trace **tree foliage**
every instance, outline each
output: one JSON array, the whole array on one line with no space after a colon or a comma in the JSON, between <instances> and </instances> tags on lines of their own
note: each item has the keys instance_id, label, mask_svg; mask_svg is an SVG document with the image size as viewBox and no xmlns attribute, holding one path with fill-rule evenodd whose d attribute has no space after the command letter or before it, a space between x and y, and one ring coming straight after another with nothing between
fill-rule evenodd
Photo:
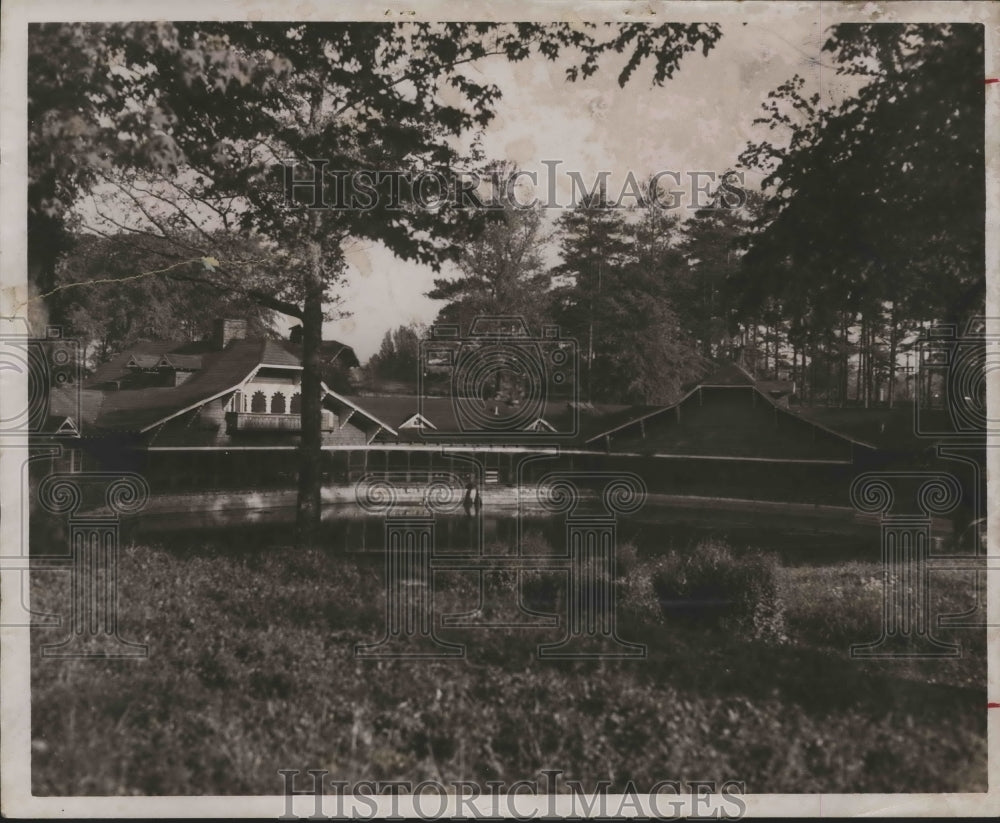
<instances>
[{"instance_id":1,"label":"tree foliage","mask_svg":"<svg viewBox=\"0 0 1000 823\"><path fill-rule=\"evenodd\" d=\"M676 312L671 294L683 267L683 259L676 246L679 235L678 219L653 203L638 213L626 214L607 201L604 190L595 190L575 209L566 213L556 222L562 261L553 272L560 281L554 291L554 316L567 336L577 339L583 366L583 396L589 400L635 401L650 403L672 402L679 395L681 386L701 373L703 362Z\"/></svg>"},{"instance_id":2,"label":"tree foliage","mask_svg":"<svg viewBox=\"0 0 1000 823\"><path fill-rule=\"evenodd\" d=\"M830 386L843 399L847 392L849 352L857 346L859 394L871 398L882 360L891 398L898 349L908 327L923 321L962 322L982 310L985 292L984 226L983 28L967 24L844 24L833 27L824 48L842 75L856 86L855 93L833 104L806 90L804 79L795 76L770 94L763 118L774 138L748 145L740 161L764 173L763 188L770 193L768 210L746 256L746 303L769 313L771 326L784 322L814 373L818 366L828 383L835 364L840 376Z\"/></svg>"},{"instance_id":3,"label":"tree foliage","mask_svg":"<svg viewBox=\"0 0 1000 823\"><path fill-rule=\"evenodd\" d=\"M221 317L237 317L248 320L248 333L253 337L273 336L274 313L244 294L206 290L201 284L149 275L151 271L170 265L171 256L163 257L133 248L114 239L86 235L75 238L70 254L57 265L57 284L64 303L62 314L67 335L88 345L88 365L97 365L141 340L164 340L195 341L206 339L212 334L214 319Z\"/></svg>"},{"instance_id":4,"label":"tree foliage","mask_svg":"<svg viewBox=\"0 0 1000 823\"><path fill-rule=\"evenodd\" d=\"M405 382L411 386L417 383L420 351L420 341L424 334L423 327L401 325L394 329L388 330L383 337L379 350L369 360L368 371L375 380L385 380Z\"/></svg>"},{"instance_id":5,"label":"tree foliage","mask_svg":"<svg viewBox=\"0 0 1000 823\"><path fill-rule=\"evenodd\" d=\"M530 328L537 333L546 313L550 279L543 253L546 240L542 234L542 214L539 208L521 209L508 204L503 210L499 219L491 221L476 238L465 247L458 261L459 277L436 279L428 297L448 301L437 317L437 322L458 324L463 333L467 332L473 320L480 315L508 315L523 317Z\"/></svg>"},{"instance_id":6,"label":"tree foliage","mask_svg":"<svg viewBox=\"0 0 1000 823\"><path fill-rule=\"evenodd\" d=\"M837 105L824 105L818 94L804 95L802 78L796 77L772 93L765 122L772 130L788 133L785 141L750 144L740 159L765 172L764 189L773 189L773 219L755 243L750 259L758 269L786 261L831 276L817 279L836 301L860 309L864 301L893 296L906 299L906 313L932 320L941 311L944 318L966 313L980 301L984 282L983 27L974 25L836 25L823 49L835 59L839 73L857 78L861 85L856 95Z\"/></svg>"},{"instance_id":7,"label":"tree foliage","mask_svg":"<svg viewBox=\"0 0 1000 823\"><path fill-rule=\"evenodd\" d=\"M502 91L476 65L487 57L518 62L535 53L549 60L572 51L568 79L592 74L607 51L632 54L619 80L623 85L645 59L653 61L655 84L671 77L685 53L709 50L721 34L717 25L617 26L466 23L199 23L51 24L32 27L29 100L30 214L47 216L50 230L79 192L98 183L113 185L138 208L160 196L181 221L192 203L212 221L207 225L192 217L190 226L209 250L201 257L218 262L200 279L212 288L242 290L267 307L300 319L303 329L302 436L298 525L300 543L311 543L319 523L320 409L319 353L325 304L333 298L345 265L342 244L352 238L380 242L401 258L439 266L444 259L457 259L466 241L484 226L484 214L477 210L421 208L405 185L398 198L382 196L369 208L310 210L289 203L275 166L321 158L348 176L369 170L447 173L467 160L460 140L491 122ZM272 256L263 263L241 259L235 267L207 243L218 231L259 242ZM121 228L137 239L173 240L180 234L172 223L150 218L148 224ZM55 266L52 256L35 260L30 272L44 292ZM124 167L149 181L140 196L120 177ZM248 266L255 266L263 281L246 288Z\"/></svg>"}]
</instances>

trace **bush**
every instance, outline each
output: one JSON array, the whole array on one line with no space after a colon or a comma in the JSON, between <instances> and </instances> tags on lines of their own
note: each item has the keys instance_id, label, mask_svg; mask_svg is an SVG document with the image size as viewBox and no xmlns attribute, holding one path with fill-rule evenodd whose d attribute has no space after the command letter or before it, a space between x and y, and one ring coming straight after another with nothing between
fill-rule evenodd
<instances>
[{"instance_id":1,"label":"bush","mask_svg":"<svg viewBox=\"0 0 1000 823\"><path fill-rule=\"evenodd\" d=\"M641 562L638 550L634 543L628 541L617 548L615 562L615 567L616 577L619 579L627 578L632 571L640 566Z\"/></svg>"},{"instance_id":2,"label":"bush","mask_svg":"<svg viewBox=\"0 0 1000 823\"><path fill-rule=\"evenodd\" d=\"M715 626L723 625L749 630L754 637L783 638L783 610L778 594L776 557L758 552L737 556L723 543L711 541L701 543L688 553L671 552L654 563L651 576L653 590L666 619Z\"/></svg>"},{"instance_id":3,"label":"bush","mask_svg":"<svg viewBox=\"0 0 1000 823\"><path fill-rule=\"evenodd\" d=\"M557 571L529 571L522 574L522 603L529 609L536 612L549 613L557 611L561 599L565 594L567 578L565 573Z\"/></svg>"},{"instance_id":4,"label":"bush","mask_svg":"<svg viewBox=\"0 0 1000 823\"><path fill-rule=\"evenodd\" d=\"M786 604L789 632L796 641L834 648L847 655L852 645L870 643L879 639L883 631L884 587L884 570L881 563L850 561L834 567L804 567L785 569L782 601ZM976 576L968 572L939 570L930 575L927 620L935 637L946 642L959 642L968 653L986 654L986 634L984 630L948 629L937 625L938 616L965 612L977 602ZM903 619L904 602L894 600L889 603L895 611L894 619L898 625ZM916 580L907 587L909 600L915 596Z\"/></svg>"},{"instance_id":5,"label":"bush","mask_svg":"<svg viewBox=\"0 0 1000 823\"><path fill-rule=\"evenodd\" d=\"M616 582L616 595L617 617L632 629L642 626L655 626L663 622L663 614L652 584L652 563L644 560L619 576Z\"/></svg>"},{"instance_id":6,"label":"bush","mask_svg":"<svg viewBox=\"0 0 1000 823\"><path fill-rule=\"evenodd\" d=\"M554 553L554 547L544 534L535 530L526 530L521 539L520 550L522 554L531 556L538 555L549 555ZM505 553L509 553L517 549L516 545L510 544ZM561 551L564 547L560 546Z\"/></svg>"}]
</instances>

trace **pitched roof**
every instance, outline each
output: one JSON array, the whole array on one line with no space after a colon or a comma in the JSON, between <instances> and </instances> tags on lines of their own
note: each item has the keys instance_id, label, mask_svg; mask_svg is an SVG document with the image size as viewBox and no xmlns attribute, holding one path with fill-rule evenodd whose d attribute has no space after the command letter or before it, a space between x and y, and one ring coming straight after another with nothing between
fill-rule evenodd
<instances>
[{"instance_id":1,"label":"pitched roof","mask_svg":"<svg viewBox=\"0 0 1000 823\"><path fill-rule=\"evenodd\" d=\"M791 393L794 389L795 383L791 380L757 380L755 385L758 389L774 396L782 395Z\"/></svg>"},{"instance_id":2,"label":"pitched roof","mask_svg":"<svg viewBox=\"0 0 1000 823\"><path fill-rule=\"evenodd\" d=\"M637 421L641 417L662 409L662 406L640 405L604 404L581 404L579 412L580 430L580 440L586 443L607 431L628 423Z\"/></svg>"},{"instance_id":3,"label":"pitched roof","mask_svg":"<svg viewBox=\"0 0 1000 823\"><path fill-rule=\"evenodd\" d=\"M916 418L917 411L912 400L896 401L893 408L879 407L866 408L854 406L839 407L811 406L798 408L792 412L813 423L876 445L884 451L917 452L932 448L947 435L937 436L920 432L945 432L953 431L946 409L920 409L920 426ZM985 442L986 432L982 431L978 439L973 433L972 441Z\"/></svg>"},{"instance_id":4,"label":"pitched roof","mask_svg":"<svg viewBox=\"0 0 1000 823\"><path fill-rule=\"evenodd\" d=\"M203 358L199 355L189 355L172 353L163 356L161 361L177 369L194 370L198 370L202 368Z\"/></svg>"},{"instance_id":5,"label":"pitched roof","mask_svg":"<svg viewBox=\"0 0 1000 823\"><path fill-rule=\"evenodd\" d=\"M457 424L450 398L444 397L426 397L422 399L415 395L380 395L378 396L353 396L346 398L361 408L365 409L395 428L397 428L418 413L422 413L427 420L439 430L446 431L456 431Z\"/></svg>"},{"instance_id":6,"label":"pitched roof","mask_svg":"<svg viewBox=\"0 0 1000 823\"><path fill-rule=\"evenodd\" d=\"M282 341L264 340L261 356L261 363L271 366L278 366L301 367L301 359L299 355L290 350L290 345Z\"/></svg>"},{"instance_id":7,"label":"pitched roof","mask_svg":"<svg viewBox=\"0 0 1000 823\"><path fill-rule=\"evenodd\" d=\"M141 431L159 422L233 389L252 373L261 362L265 343L260 340L235 341L225 350L203 356L203 369L177 387L155 387L107 392L96 423L102 429L133 431Z\"/></svg>"},{"instance_id":8,"label":"pitched roof","mask_svg":"<svg viewBox=\"0 0 1000 823\"><path fill-rule=\"evenodd\" d=\"M155 367L165 355L173 361L177 357L186 358L210 353L213 347L209 341L190 342L178 341L139 341L126 350L115 355L108 361L98 366L92 375L84 383L85 387L96 388L105 384L122 380L131 374L128 363L135 357L137 362L141 358L144 362L153 361L148 367Z\"/></svg>"},{"instance_id":9,"label":"pitched roof","mask_svg":"<svg viewBox=\"0 0 1000 823\"><path fill-rule=\"evenodd\" d=\"M84 389L79 383L54 385L50 390L48 398L49 402L48 417L44 424L44 432L56 432L66 420L70 420L79 433L86 435L98 417L104 397L104 392Z\"/></svg>"},{"instance_id":10,"label":"pitched roof","mask_svg":"<svg viewBox=\"0 0 1000 823\"><path fill-rule=\"evenodd\" d=\"M212 342L185 343L174 341L140 342L101 365L84 385L92 395L89 404L92 414L86 422L100 429L120 431L144 431L163 421L192 409L239 386L258 366L301 369L298 347L284 341L257 339L233 341L224 351L214 350ZM194 371L193 376L178 386L124 388L114 391L91 391L111 383L126 382L132 371L131 362L148 369L160 365Z\"/></svg>"},{"instance_id":11,"label":"pitched roof","mask_svg":"<svg viewBox=\"0 0 1000 823\"><path fill-rule=\"evenodd\" d=\"M154 355L133 354L126 365L129 366L134 365L143 368L154 368L160 363L161 358Z\"/></svg>"},{"instance_id":12,"label":"pitched roof","mask_svg":"<svg viewBox=\"0 0 1000 823\"><path fill-rule=\"evenodd\" d=\"M795 413L776 404L771 396L775 383L784 381L756 381L750 373L736 363L727 363L692 388L676 402L668 406L637 406L617 416L612 425L603 427L598 431L583 435L587 444L592 445L613 435L625 435L626 431L638 424L680 407L701 388L739 388L748 389L761 397L780 413L805 421L817 429L844 441L870 449L876 448L871 443L858 439L850 434L832 429L820 422ZM665 441L662 445L676 447L678 443ZM746 444L736 444L742 449ZM696 448L702 448L705 444L699 444Z\"/></svg>"},{"instance_id":13,"label":"pitched roof","mask_svg":"<svg viewBox=\"0 0 1000 823\"><path fill-rule=\"evenodd\" d=\"M384 395L366 395L347 398L353 403L398 430L400 440L422 440L429 436L439 439L446 439L448 433L462 433L452 396ZM559 435L572 430L574 409L566 401L549 401L541 416L526 423L523 433L531 433L533 441L539 439L539 434L551 433ZM617 419L623 412L633 410L637 407L612 404L576 404L577 439L588 432L604 430L609 419ZM418 427L399 428L417 414L423 415L434 429L429 432ZM510 432L515 435L522 432Z\"/></svg>"}]
</instances>

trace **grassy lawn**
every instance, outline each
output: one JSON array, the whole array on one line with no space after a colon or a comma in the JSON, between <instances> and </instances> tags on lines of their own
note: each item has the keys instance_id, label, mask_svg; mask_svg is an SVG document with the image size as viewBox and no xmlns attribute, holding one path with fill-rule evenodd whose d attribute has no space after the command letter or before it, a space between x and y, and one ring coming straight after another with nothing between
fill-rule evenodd
<instances>
[{"instance_id":1,"label":"grassy lawn","mask_svg":"<svg viewBox=\"0 0 1000 823\"><path fill-rule=\"evenodd\" d=\"M852 661L847 646L877 638L881 600L880 567L872 562L775 569L776 606L762 623L705 622L662 612L653 590L651 561L627 557L618 586L621 637L647 644L648 657L636 660L546 661L535 658L535 644L559 640L559 629L441 630L441 637L468 645L465 660L356 660L353 645L382 637L385 605L381 559L285 549L245 552L206 540L198 549L132 545L121 551L121 635L151 645L146 660L41 659L38 646L62 639L59 629L33 631L32 685L33 791L42 795L191 794L279 794L278 768L324 768L340 779L508 780L536 777L541 769L562 769L568 779L651 785L659 780L741 780L749 792L986 791L986 697L985 636L971 630L938 633L965 644L962 659ZM436 613L468 611L478 600L472 575L452 571L435 577ZM40 570L31 576L34 607L68 613L69 575ZM970 579L935 574L931 593L942 609L957 612L971 605ZM544 579L525 576L529 596L551 595ZM513 579L500 577L491 583L500 600L513 596Z\"/></svg>"}]
</instances>

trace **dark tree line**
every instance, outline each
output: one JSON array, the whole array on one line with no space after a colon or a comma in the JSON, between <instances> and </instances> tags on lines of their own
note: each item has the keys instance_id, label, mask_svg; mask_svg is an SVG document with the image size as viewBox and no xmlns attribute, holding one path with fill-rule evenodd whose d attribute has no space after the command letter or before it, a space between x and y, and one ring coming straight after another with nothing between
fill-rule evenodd
<instances>
[{"instance_id":1,"label":"dark tree line","mask_svg":"<svg viewBox=\"0 0 1000 823\"><path fill-rule=\"evenodd\" d=\"M772 92L757 123L768 127L772 138L748 145L738 160L763 175L762 193L747 191L736 202L721 195L684 221L655 207L622 212L597 193L555 222L554 238L562 263L542 273L534 256L520 270L505 251L514 240L523 249L527 228L534 226L534 244L540 243L535 215L511 215L468 256L460 280L440 283L430 296L452 300L440 318L462 321L482 309L516 314L530 309L535 322L556 322L579 343L584 399L664 403L704 370L708 359L734 359L763 379L794 378L800 400L807 403L894 402L904 357L915 366L914 341L932 323L964 324L985 309L985 214L983 28L977 25L851 25L833 26L823 51L855 89L841 101L827 102L797 75ZM501 273L490 268L491 260L508 261Z\"/></svg>"},{"instance_id":2,"label":"dark tree line","mask_svg":"<svg viewBox=\"0 0 1000 823\"><path fill-rule=\"evenodd\" d=\"M765 173L766 210L757 229L748 236L741 315L790 352L809 398L842 403L850 394L867 405L881 393L893 402L900 354L918 328L936 322L959 324L983 311L985 294L985 214L983 29L980 25L881 24L834 26L824 47L840 74L856 83L858 91L839 104L825 104L818 94L806 95L801 77L793 78L770 95L764 118L775 138L748 146L740 161Z\"/></svg>"},{"instance_id":3,"label":"dark tree line","mask_svg":"<svg viewBox=\"0 0 1000 823\"><path fill-rule=\"evenodd\" d=\"M726 326L717 313L725 311L725 289L731 286L743 252L737 247L738 227L748 220L749 206L725 201L721 196L686 223L647 187L644 204L625 208L608 200L606 191L598 186L576 207L561 213L546 236L538 212L509 208L494 230L486 232L462 260L460 277L438 281L428 296L449 301L438 314L438 322L457 323L464 334L474 317L484 314L523 316L533 334L539 335L544 324L558 325L561 336L575 341L580 365L579 398L596 402L670 403L710 368L712 359L732 354ZM543 247L556 250L559 263L546 267Z\"/></svg>"}]
</instances>

